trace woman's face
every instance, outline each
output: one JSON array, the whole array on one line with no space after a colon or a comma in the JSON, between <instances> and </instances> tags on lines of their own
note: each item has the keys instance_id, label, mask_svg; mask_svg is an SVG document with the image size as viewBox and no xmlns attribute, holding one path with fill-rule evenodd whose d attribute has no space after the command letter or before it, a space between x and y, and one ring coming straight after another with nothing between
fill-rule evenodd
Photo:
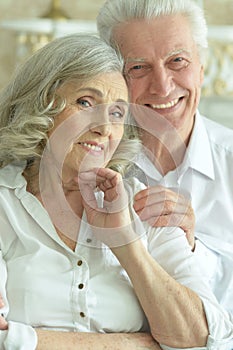
<instances>
[{"instance_id":1,"label":"woman's face","mask_svg":"<svg viewBox=\"0 0 233 350\"><path fill-rule=\"evenodd\" d=\"M62 176L64 180L68 180L80 171L85 171L95 167L104 167L108 163L116 149L122 137L124 130L124 123L127 112L128 91L123 76L117 72L100 75L90 81L83 83L75 80L64 85L58 89L57 94L66 99L66 108L54 118L54 128L49 132L50 142L50 146L57 162L62 166Z\"/></svg>"}]
</instances>

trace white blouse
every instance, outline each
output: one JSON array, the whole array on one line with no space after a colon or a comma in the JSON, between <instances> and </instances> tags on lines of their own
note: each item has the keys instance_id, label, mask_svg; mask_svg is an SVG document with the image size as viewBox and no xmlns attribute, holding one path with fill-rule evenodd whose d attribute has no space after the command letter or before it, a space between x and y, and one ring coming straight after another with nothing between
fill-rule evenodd
<instances>
[{"instance_id":1,"label":"white blouse","mask_svg":"<svg viewBox=\"0 0 233 350\"><path fill-rule=\"evenodd\" d=\"M74 252L59 238L47 212L36 197L26 191L26 181L22 175L23 165L14 164L0 170L0 292L7 301L5 308L1 310L6 316L9 323L8 331L0 331L0 349L15 350L28 349L32 350L36 348L37 338L34 328L41 327L48 329L78 332L128 332L149 331L147 321L134 292L129 278L109 248L97 240L84 220L81 224L78 241ZM194 290L203 300L208 322L210 334L206 349L230 349L229 342L233 337L233 326L228 317L218 306L213 296L203 281L192 253L182 230L167 228L156 229L145 226L144 232L141 237L151 254L161 266L179 282ZM131 197L142 188L141 184L133 179L130 186Z\"/></svg>"}]
</instances>

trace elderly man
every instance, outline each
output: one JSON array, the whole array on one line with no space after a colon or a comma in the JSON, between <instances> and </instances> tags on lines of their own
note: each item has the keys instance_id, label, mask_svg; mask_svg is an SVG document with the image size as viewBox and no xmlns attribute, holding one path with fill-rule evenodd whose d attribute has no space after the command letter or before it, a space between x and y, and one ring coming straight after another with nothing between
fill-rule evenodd
<instances>
[{"instance_id":1,"label":"elderly man","mask_svg":"<svg viewBox=\"0 0 233 350\"><path fill-rule=\"evenodd\" d=\"M200 263L205 278L209 283L220 304L232 315L233 311L233 214L233 188L232 184L233 164L233 131L211 121L199 114L198 107L204 75L205 54L207 47L207 27L203 12L192 0L107 0L100 11L97 20L100 36L122 54L125 61L124 72L133 105L133 112L137 125L141 128L140 133L144 148L134 161L140 178L142 172L150 186L135 197L135 208L142 219L155 226L166 226L179 225L185 230L189 242ZM189 199L195 212L196 224L194 230L194 218L188 204ZM192 235L195 229L195 239Z\"/></svg>"}]
</instances>

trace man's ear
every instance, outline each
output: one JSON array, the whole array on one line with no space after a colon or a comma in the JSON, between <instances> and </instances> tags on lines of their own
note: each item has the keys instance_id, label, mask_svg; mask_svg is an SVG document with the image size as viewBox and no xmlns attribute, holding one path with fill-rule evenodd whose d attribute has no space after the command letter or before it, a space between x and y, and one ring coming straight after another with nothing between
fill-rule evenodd
<instances>
[{"instance_id":1,"label":"man's ear","mask_svg":"<svg viewBox=\"0 0 233 350\"><path fill-rule=\"evenodd\" d=\"M200 85L202 85L204 80L204 66L202 63L200 71Z\"/></svg>"}]
</instances>

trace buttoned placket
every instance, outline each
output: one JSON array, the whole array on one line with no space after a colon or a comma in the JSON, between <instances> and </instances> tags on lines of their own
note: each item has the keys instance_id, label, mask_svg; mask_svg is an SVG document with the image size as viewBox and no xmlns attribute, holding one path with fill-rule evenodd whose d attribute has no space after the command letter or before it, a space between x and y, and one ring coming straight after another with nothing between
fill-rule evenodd
<instances>
[{"instance_id":1,"label":"buttoned placket","mask_svg":"<svg viewBox=\"0 0 233 350\"><path fill-rule=\"evenodd\" d=\"M71 292L71 304L74 321L76 331L90 330L90 321L87 302L87 296L89 276L89 268L87 263L83 257L77 256L74 262L73 273L73 280Z\"/></svg>"}]
</instances>

